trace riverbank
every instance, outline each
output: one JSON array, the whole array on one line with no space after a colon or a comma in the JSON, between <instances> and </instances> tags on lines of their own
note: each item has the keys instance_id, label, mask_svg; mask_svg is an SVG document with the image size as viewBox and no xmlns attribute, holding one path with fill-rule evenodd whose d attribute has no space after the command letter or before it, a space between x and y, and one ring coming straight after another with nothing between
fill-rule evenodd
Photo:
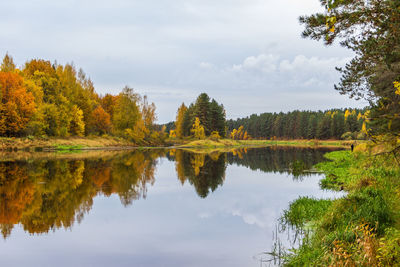
<instances>
[{"instance_id":1,"label":"riverbank","mask_svg":"<svg viewBox=\"0 0 400 267\"><path fill-rule=\"evenodd\" d=\"M111 150L112 149L127 149L137 146L125 139L116 137L106 136L100 137L94 136L92 137L87 137L49 138L12 138L0 137L0 151L47 151L70 150L80 150L84 149L88 150L105 149Z\"/></svg>"},{"instance_id":2,"label":"riverbank","mask_svg":"<svg viewBox=\"0 0 400 267\"><path fill-rule=\"evenodd\" d=\"M88 150L119 150L130 149L139 147L138 145L131 142L129 140L113 136L92 136L88 137L76 137L58 138L54 137L50 138L13 138L0 137L0 151L55 151ZM199 140L186 140L168 139L162 147L166 147L188 149L197 149L206 150L220 148L240 148L261 147L277 145L286 146L313 147L334 147L349 148L351 144L359 141L325 140L237 140L227 139L213 140L209 139ZM161 147L159 146L149 146L152 147Z\"/></svg>"},{"instance_id":3,"label":"riverbank","mask_svg":"<svg viewBox=\"0 0 400 267\"><path fill-rule=\"evenodd\" d=\"M175 140L175 142L171 139L170 143L176 143L175 148L209 148L232 147L258 147L278 145L290 146L307 147L317 147L321 146L326 147L334 147L349 148L352 144L359 143L365 141L354 141L332 140L292 140L243 140L221 139L216 141L209 139L203 140Z\"/></svg>"},{"instance_id":4,"label":"riverbank","mask_svg":"<svg viewBox=\"0 0 400 267\"><path fill-rule=\"evenodd\" d=\"M343 190L347 192L346 196L335 200L320 200L303 197L291 203L289 209L285 211L281 219L282 228L293 227L304 235L301 246L285 255L286 265L291 266L396 266L400 264L400 168L393 155L385 154L377 156L370 155L364 152L337 151L326 154L328 161L317 165L318 169L324 172L327 177L320 181L321 188L335 190Z\"/></svg>"}]
</instances>

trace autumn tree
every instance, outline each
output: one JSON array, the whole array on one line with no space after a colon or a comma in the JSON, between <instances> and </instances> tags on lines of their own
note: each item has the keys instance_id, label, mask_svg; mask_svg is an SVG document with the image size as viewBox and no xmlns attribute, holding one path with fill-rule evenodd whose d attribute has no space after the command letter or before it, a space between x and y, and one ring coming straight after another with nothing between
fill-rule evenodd
<instances>
[{"instance_id":1,"label":"autumn tree","mask_svg":"<svg viewBox=\"0 0 400 267\"><path fill-rule=\"evenodd\" d=\"M191 132L193 134L194 138L199 139L204 139L205 137L205 132L204 127L200 124L200 120L197 116L195 119L195 121L192 127Z\"/></svg>"},{"instance_id":2,"label":"autumn tree","mask_svg":"<svg viewBox=\"0 0 400 267\"><path fill-rule=\"evenodd\" d=\"M109 132L110 131L112 126L111 122L111 118L109 114L99 105L93 112L91 117L93 118L93 122L91 123L94 127L94 131L100 134L104 134Z\"/></svg>"},{"instance_id":3,"label":"autumn tree","mask_svg":"<svg viewBox=\"0 0 400 267\"><path fill-rule=\"evenodd\" d=\"M74 105L71 110L70 115L71 113L71 120L69 126L69 133L73 134L71 135L84 136L85 130L85 126L83 112L80 108L75 105Z\"/></svg>"},{"instance_id":4,"label":"autumn tree","mask_svg":"<svg viewBox=\"0 0 400 267\"><path fill-rule=\"evenodd\" d=\"M0 71L5 72L13 72L16 68L15 63L14 65L13 59L7 52L4 58L1 65L0 66Z\"/></svg>"},{"instance_id":5,"label":"autumn tree","mask_svg":"<svg viewBox=\"0 0 400 267\"><path fill-rule=\"evenodd\" d=\"M35 111L35 107L34 98L31 93L27 92L22 78L20 75L12 72L0 72L0 135L12 136L20 134L25 128L31 117Z\"/></svg>"},{"instance_id":6,"label":"autumn tree","mask_svg":"<svg viewBox=\"0 0 400 267\"><path fill-rule=\"evenodd\" d=\"M155 122L157 118L156 113L156 107L154 103L148 103L148 99L146 95L144 95L141 104L141 111L142 117L144 124L147 129L152 130Z\"/></svg>"},{"instance_id":7,"label":"autumn tree","mask_svg":"<svg viewBox=\"0 0 400 267\"><path fill-rule=\"evenodd\" d=\"M134 93L133 89L126 86L123 90L119 95L113 114L113 122L115 130L120 133L127 129L131 129L135 126L141 115L138 105L139 99L139 94Z\"/></svg>"},{"instance_id":8,"label":"autumn tree","mask_svg":"<svg viewBox=\"0 0 400 267\"><path fill-rule=\"evenodd\" d=\"M184 119L187 108L183 102L182 104L178 109L175 124L176 130L175 130L177 138L182 138L184 135Z\"/></svg>"},{"instance_id":9,"label":"autumn tree","mask_svg":"<svg viewBox=\"0 0 400 267\"><path fill-rule=\"evenodd\" d=\"M35 94L37 106L37 111L29 125L30 130L30 134L40 135L44 132L50 136L67 136L69 128L70 116L69 112L70 108L70 103L67 97L63 96L62 87L56 72L56 66L47 61L38 59L39 60L34 59L26 63L22 71L24 78L29 81L27 85Z\"/></svg>"},{"instance_id":10,"label":"autumn tree","mask_svg":"<svg viewBox=\"0 0 400 267\"><path fill-rule=\"evenodd\" d=\"M73 64L62 65L41 59L34 59L26 62L21 70L17 70L11 56L6 54L0 67L2 82L0 90L0 110L1 114L0 121L0 135L68 136L73 135L82 136L86 135L110 133L129 138L136 143L162 143L167 134L158 131L155 122L157 118L155 104L149 102L146 96L142 97L126 86L119 95L106 94L103 98L95 92L94 84L81 68L78 72Z\"/></svg>"},{"instance_id":11,"label":"autumn tree","mask_svg":"<svg viewBox=\"0 0 400 267\"><path fill-rule=\"evenodd\" d=\"M176 130L170 130L169 133L169 138L176 138L177 137L176 132Z\"/></svg>"},{"instance_id":12,"label":"autumn tree","mask_svg":"<svg viewBox=\"0 0 400 267\"><path fill-rule=\"evenodd\" d=\"M48 61L37 59L39 60L34 59L26 63L22 71L24 78L30 80L34 81L36 85L42 88L43 94L43 102L55 104L59 104L62 95L60 82L55 69L55 66L52 65L50 61Z\"/></svg>"},{"instance_id":13,"label":"autumn tree","mask_svg":"<svg viewBox=\"0 0 400 267\"><path fill-rule=\"evenodd\" d=\"M104 97L100 98L100 103L105 112L109 114L111 118L113 118L114 110L116 106L119 97L118 95L116 96L110 94L106 94Z\"/></svg>"}]
</instances>

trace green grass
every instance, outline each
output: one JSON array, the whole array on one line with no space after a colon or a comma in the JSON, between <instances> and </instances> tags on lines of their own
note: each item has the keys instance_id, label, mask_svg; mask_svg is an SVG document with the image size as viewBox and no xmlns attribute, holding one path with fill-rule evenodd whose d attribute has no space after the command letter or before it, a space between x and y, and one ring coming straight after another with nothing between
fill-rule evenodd
<instances>
[{"instance_id":1,"label":"green grass","mask_svg":"<svg viewBox=\"0 0 400 267\"><path fill-rule=\"evenodd\" d=\"M306 197L302 197L291 203L288 210L285 210L283 215L281 218L281 223L285 228L288 226L293 226L300 230L304 228L310 224L315 220L321 217L326 213L327 209L331 207L333 201L329 200L319 200L312 198Z\"/></svg>"},{"instance_id":2,"label":"green grass","mask_svg":"<svg viewBox=\"0 0 400 267\"><path fill-rule=\"evenodd\" d=\"M300 198L291 204L288 210L284 212L281 221L300 229L311 226L311 232L306 235L301 246L290 252L286 258L286 266L340 266L344 265L353 266L385 266L400 265L400 168L392 157L386 156L374 157L361 153L352 153L348 151L337 151L326 154L329 161L318 164L316 167L324 172L326 176L321 182L321 187L336 190L347 190L347 195L339 199L333 200L319 200L307 198Z\"/></svg>"}]
</instances>

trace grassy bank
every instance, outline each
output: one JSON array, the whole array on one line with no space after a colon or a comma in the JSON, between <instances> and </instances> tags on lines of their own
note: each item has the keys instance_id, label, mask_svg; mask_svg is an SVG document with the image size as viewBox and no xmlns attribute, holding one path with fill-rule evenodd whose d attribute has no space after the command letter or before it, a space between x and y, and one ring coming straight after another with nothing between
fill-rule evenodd
<instances>
[{"instance_id":1,"label":"grassy bank","mask_svg":"<svg viewBox=\"0 0 400 267\"><path fill-rule=\"evenodd\" d=\"M246 147L269 146L277 145L292 146L300 146L309 147L311 146L316 147L320 146L331 147L350 147L351 144L357 142L364 142L362 141L353 141L331 140L243 140L221 139L217 141L207 139L203 140L170 140L169 143L176 143L175 147L184 148L208 148L231 147Z\"/></svg>"},{"instance_id":2,"label":"grassy bank","mask_svg":"<svg viewBox=\"0 0 400 267\"><path fill-rule=\"evenodd\" d=\"M320 183L322 188L337 190L344 190L348 192L345 197L334 200L320 200L304 197L293 202L281 218L281 223L285 226L291 226L304 233L302 245L286 255L286 265L292 266L400 266L400 168L391 155L371 156L364 153L352 153L348 151L336 151L325 155L330 161L318 164L317 168L325 172L326 176Z\"/></svg>"},{"instance_id":3,"label":"grassy bank","mask_svg":"<svg viewBox=\"0 0 400 267\"><path fill-rule=\"evenodd\" d=\"M105 137L92 136L94 137L80 137L58 138L10 138L0 137L0 150L4 151L17 150L28 150L32 151L39 150L77 150L88 149L111 148L113 147L118 148L129 147L136 146L127 140L121 138L115 137L103 136Z\"/></svg>"}]
</instances>

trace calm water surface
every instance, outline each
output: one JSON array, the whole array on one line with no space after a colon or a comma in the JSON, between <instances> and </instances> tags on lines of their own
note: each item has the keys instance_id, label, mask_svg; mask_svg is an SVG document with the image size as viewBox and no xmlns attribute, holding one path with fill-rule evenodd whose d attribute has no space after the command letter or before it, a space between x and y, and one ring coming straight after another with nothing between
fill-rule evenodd
<instances>
[{"instance_id":1,"label":"calm water surface","mask_svg":"<svg viewBox=\"0 0 400 267\"><path fill-rule=\"evenodd\" d=\"M0 241L0 266L269 266L259 260L264 258L262 253L272 249L278 219L290 202L301 196L310 196L326 198L339 196L335 193L320 190L318 182L322 177L317 172L300 172L323 160L323 155L329 149L307 149L283 147L239 150L227 153L197 154L176 150L158 150L123 152L92 152L74 155L49 155L45 154L8 156L7 160L0 161L0 228L4 240ZM281 233L281 237L293 239L292 233ZM283 243L289 245L289 241L284 239Z\"/></svg>"}]
</instances>

